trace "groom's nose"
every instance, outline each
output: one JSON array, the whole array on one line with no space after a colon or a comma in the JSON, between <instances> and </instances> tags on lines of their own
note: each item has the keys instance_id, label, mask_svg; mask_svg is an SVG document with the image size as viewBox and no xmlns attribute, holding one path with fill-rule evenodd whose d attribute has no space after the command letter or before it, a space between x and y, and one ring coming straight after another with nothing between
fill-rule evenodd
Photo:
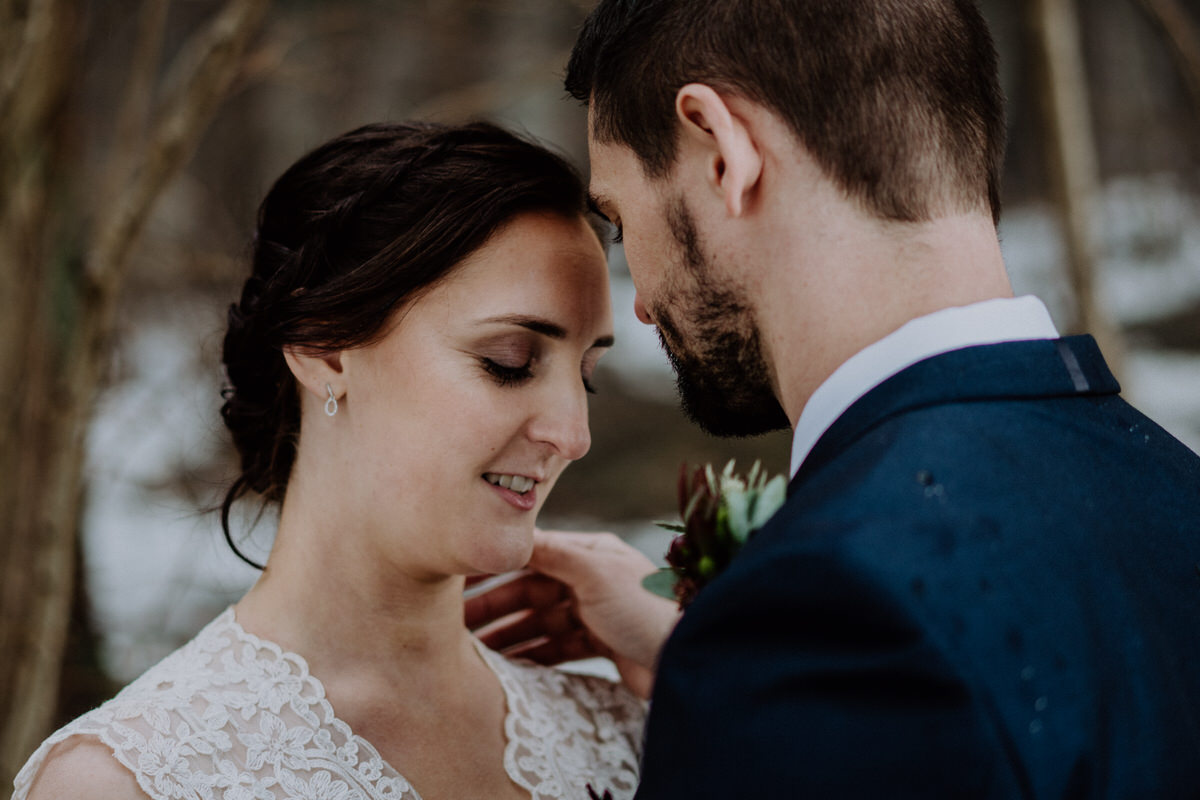
<instances>
[{"instance_id":1,"label":"groom's nose","mask_svg":"<svg viewBox=\"0 0 1200 800\"><path fill-rule=\"evenodd\" d=\"M642 301L640 293L635 293L634 304L634 310L637 317L641 322L652 326L654 323L647 311L645 306Z\"/></svg>"}]
</instances>

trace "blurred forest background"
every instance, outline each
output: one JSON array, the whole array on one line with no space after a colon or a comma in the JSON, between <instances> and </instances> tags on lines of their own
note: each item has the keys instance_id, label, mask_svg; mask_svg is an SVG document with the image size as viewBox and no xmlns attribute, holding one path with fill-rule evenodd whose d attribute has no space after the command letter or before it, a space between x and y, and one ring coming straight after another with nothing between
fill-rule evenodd
<instances>
[{"instance_id":1,"label":"blurred forest background","mask_svg":"<svg viewBox=\"0 0 1200 800\"><path fill-rule=\"evenodd\" d=\"M240 288L257 203L277 174L308 149L349 128L380 119L496 120L550 142L586 170L585 113L561 90L562 67L591 0L0 0L0 364L8 394L0 412L0 784L3 797L16 769L52 727L92 706L190 636L251 584L256 573L227 552L212 508L235 473L235 458L217 415L221 382L219 353L226 308ZM1117 363L1127 396L1195 449L1200 440L1200 0L994 0L982 3L1000 44L1011 126L1002 239L1015 286L1046 299L1062 331L1094 331ZM649 521L674 516L674 477L680 463L762 458L774 472L787 469L788 436L734 442L709 439L685 423L675 405L671 375L652 332L634 320L629 277L618 246L611 255L618 345L606 360L592 407L593 453L568 471L543 513L542 526L617 530L658 558L666 542ZM250 534L245 549L260 557L270 548L270 519Z\"/></svg>"}]
</instances>

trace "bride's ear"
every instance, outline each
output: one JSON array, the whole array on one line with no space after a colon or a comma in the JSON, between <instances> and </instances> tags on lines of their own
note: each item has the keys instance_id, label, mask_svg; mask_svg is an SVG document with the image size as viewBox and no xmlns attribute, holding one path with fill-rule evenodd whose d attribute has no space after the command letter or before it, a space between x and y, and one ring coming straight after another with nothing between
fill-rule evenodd
<instances>
[{"instance_id":1,"label":"bride's ear","mask_svg":"<svg viewBox=\"0 0 1200 800\"><path fill-rule=\"evenodd\" d=\"M300 386L307 392L323 403L327 400L331 391L335 398L340 400L346 392L341 350L330 353L316 353L302 348L290 346L283 348L284 358L290 370Z\"/></svg>"},{"instance_id":2,"label":"bride's ear","mask_svg":"<svg viewBox=\"0 0 1200 800\"><path fill-rule=\"evenodd\" d=\"M702 159L708 185L719 194L729 214L734 217L741 216L746 207L748 198L757 186L762 174L763 162L762 153L745 119L734 113L721 95L709 85L691 82L677 91L675 109L685 143L691 146L692 155Z\"/></svg>"}]
</instances>

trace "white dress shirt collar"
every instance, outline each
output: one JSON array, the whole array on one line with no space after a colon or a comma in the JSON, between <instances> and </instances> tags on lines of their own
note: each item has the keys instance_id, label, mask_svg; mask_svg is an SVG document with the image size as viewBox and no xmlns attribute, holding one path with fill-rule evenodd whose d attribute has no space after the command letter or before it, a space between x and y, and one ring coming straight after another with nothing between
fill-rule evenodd
<instances>
[{"instance_id":1,"label":"white dress shirt collar","mask_svg":"<svg viewBox=\"0 0 1200 800\"><path fill-rule=\"evenodd\" d=\"M792 447L790 472L793 477L823 433L858 399L891 376L918 362L936 355L967 347L1011 341L1058 338L1059 334L1044 304L1036 296L993 299L961 307L943 309L915 319L857 353L835 370L815 391L804 408L795 428Z\"/></svg>"}]
</instances>

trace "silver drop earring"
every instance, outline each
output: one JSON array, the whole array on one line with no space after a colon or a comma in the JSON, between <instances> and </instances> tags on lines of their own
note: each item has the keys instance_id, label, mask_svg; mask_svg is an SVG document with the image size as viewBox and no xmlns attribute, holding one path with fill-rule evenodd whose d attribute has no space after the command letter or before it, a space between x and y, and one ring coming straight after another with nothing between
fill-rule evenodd
<instances>
[{"instance_id":1,"label":"silver drop earring","mask_svg":"<svg viewBox=\"0 0 1200 800\"><path fill-rule=\"evenodd\" d=\"M327 416L331 417L335 416L338 410L338 402L335 396L331 385L327 383L326 386L329 396L324 406L324 411Z\"/></svg>"}]
</instances>

